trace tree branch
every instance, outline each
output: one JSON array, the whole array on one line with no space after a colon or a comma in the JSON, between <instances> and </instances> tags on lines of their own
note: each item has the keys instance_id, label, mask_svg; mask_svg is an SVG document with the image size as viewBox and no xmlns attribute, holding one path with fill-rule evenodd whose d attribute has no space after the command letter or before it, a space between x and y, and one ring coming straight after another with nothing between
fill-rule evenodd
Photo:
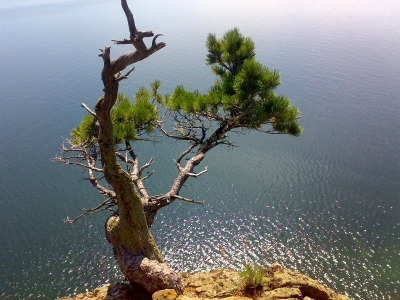
<instances>
[{"instance_id":1,"label":"tree branch","mask_svg":"<svg viewBox=\"0 0 400 300\"><path fill-rule=\"evenodd\" d=\"M109 198L96 207L89 209L82 209L82 210L86 211L73 219L71 219L67 216L64 222L67 223L73 224L74 223L81 218L86 216L89 215L95 214L105 210L113 211L111 208L116 205L117 205L117 201L116 203L115 199Z\"/></svg>"},{"instance_id":2,"label":"tree branch","mask_svg":"<svg viewBox=\"0 0 400 300\"><path fill-rule=\"evenodd\" d=\"M87 149L82 147L74 148L70 140L64 139L62 146L61 153L79 153L79 155L63 156L56 156L51 160L55 162L60 162L66 165L74 165L82 167L88 171L88 179L91 183L101 194L113 199L115 199L116 195L114 191L106 188L100 184L98 178L95 177L93 172L104 173L104 168L96 168L97 157L90 154ZM67 148L64 143L68 143L71 147ZM93 151L97 151L95 147Z\"/></svg>"},{"instance_id":3,"label":"tree branch","mask_svg":"<svg viewBox=\"0 0 400 300\"><path fill-rule=\"evenodd\" d=\"M128 79L128 77L130 74L135 68L134 66L131 70L130 70L124 75L120 77L119 76L117 80L120 81L126 79Z\"/></svg>"},{"instance_id":4,"label":"tree branch","mask_svg":"<svg viewBox=\"0 0 400 300\"><path fill-rule=\"evenodd\" d=\"M102 52L97 56L104 58L103 59L105 65L110 63L110 53L111 47L107 46L109 47L105 47L104 51L103 49L98 49Z\"/></svg>"},{"instance_id":5,"label":"tree branch","mask_svg":"<svg viewBox=\"0 0 400 300\"><path fill-rule=\"evenodd\" d=\"M182 168L180 163L183 158L192 150L197 146L197 143L195 143L191 145L184 151L183 151L176 161L174 160L177 165L179 170L180 170L181 172Z\"/></svg>"},{"instance_id":6,"label":"tree branch","mask_svg":"<svg viewBox=\"0 0 400 300\"><path fill-rule=\"evenodd\" d=\"M94 113L85 103L81 103L81 107L87 110L89 113L95 117L96 117L95 111Z\"/></svg>"},{"instance_id":7,"label":"tree branch","mask_svg":"<svg viewBox=\"0 0 400 300\"><path fill-rule=\"evenodd\" d=\"M156 40L159 36L163 36L163 34L159 34L155 35L152 41L152 48L158 47L157 46Z\"/></svg>"},{"instance_id":8,"label":"tree branch","mask_svg":"<svg viewBox=\"0 0 400 300\"><path fill-rule=\"evenodd\" d=\"M136 33L137 31L134 20L133 15L128 5L126 0L121 0L121 5L126 16L130 33L130 37L131 41L134 41L136 37Z\"/></svg>"},{"instance_id":9,"label":"tree branch","mask_svg":"<svg viewBox=\"0 0 400 300\"><path fill-rule=\"evenodd\" d=\"M53 161L58 161L62 162L66 165L73 165L80 166L89 170L102 173L104 172L104 170L99 168L93 167L94 166L84 164L76 161L72 161L72 162L68 160L64 161L60 160L55 160Z\"/></svg>"},{"instance_id":10,"label":"tree branch","mask_svg":"<svg viewBox=\"0 0 400 300\"><path fill-rule=\"evenodd\" d=\"M204 202L195 200L193 199L186 198L178 195L173 195L170 197L183 201L197 204L204 205Z\"/></svg>"},{"instance_id":11,"label":"tree branch","mask_svg":"<svg viewBox=\"0 0 400 300\"><path fill-rule=\"evenodd\" d=\"M208 171L208 167L206 166L204 170L198 173L187 173L188 176L197 178L198 177L207 172Z\"/></svg>"},{"instance_id":12,"label":"tree branch","mask_svg":"<svg viewBox=\"0 0 400 300\"><path fill-rule=\"evenodd\" d=\"M269 134L287 134L283 132L273 131L275 130L269 130L255 129L256 131Z\"/></svg>"},{"instance_id":13,"label":"tree branch","mask_svg":"<svg viewBox=\"0 0 400 300\"><path fill-rule=\"evenodd\" d=\"M148 37L154 36L153 31L148 31L142 32L137 30L133 16L133 15L127 4L127 0L121 0L121 4L127 19L129 29L130 33L130 40L126 39L122 41L118 41L114 40L115 44L133 44L136 50L135 52L129 52L122 55L114 61L110 62L109 50L108 47L99 55L102 56L105 63L110 63L111 71L112 74L117 74L123 70L128 66L134 63L144 59L167 45L163 42L157 43L155 41L160 34L156 35L153 39L151 48L147 48L143 41L143 38ZM107 58L109 60L104 60Z\"/></svg>"},{"instance_id":14,"label":"tree branch","mask_svg":"<svg viewBox=\"0 0 400 300\"><path fill-rule=\"evenodd\" d=\"M139 177L141 177L142 172L149 167L155 163L156 162L152 159L154 158L150 158L150 160L144 165L139 169Z\"/></svg>"},{"instance_id":15,"label":"tree branch","mask_svg":"<svg viewBox=\"0 0 400 300\"><path fill-rule=\"evenodd\" d=\"M157 125L158 123L158 127L165 136L175 139L180 140L188 140L193 141L197 143L200 141L196 138L192 136L188 136L186 135L182 136L182 135L179 136L171 134L165 130L161 124L163 122L159 122L158 120Z\"/></svg>"},{"instance_id":16,"label":"tree branch","mask_svg":"<svg viewBox=\"0 0 400 300\"><path fill-rule=\"evenodd\" d=\"M152 171L150 172L145 176L140 179L142 181L146 180L147 179L155 173L155 171Z\"/></svg>"}]
</instances>

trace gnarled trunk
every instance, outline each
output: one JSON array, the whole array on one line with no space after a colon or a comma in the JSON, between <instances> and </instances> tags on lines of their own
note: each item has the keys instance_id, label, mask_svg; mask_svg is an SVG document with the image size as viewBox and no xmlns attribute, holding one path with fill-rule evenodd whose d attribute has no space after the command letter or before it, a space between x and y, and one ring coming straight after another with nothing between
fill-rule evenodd
<instances>
[{"instance_id":1,"label":"gnarled trunk","mask_svg":"<svg viewBox=\"0 0 400 300\"><path fill-rule=\"evenodd\" d=\"M143 37L152 36L152 32L140 32L136 30L133 17L125 0L121 0L121 4L127 17L130 31L130 39L116 43L131 44L135 47L137 51L127 53L112 61L110 59L110 47L106 48L100 55L103 59L104 63L102 78L104 85L104 96L100 97L95 107L95 111L99 124L99 134L98 138L105 178L115 191L118 208L118 215L113 216L108 219L105 226L107 239L113 246L114 254L124 275L130 282L140 285L151 293L161 289L173 288L180 294L182 285L179 277L167 264L163 263L162 255L156 244L148 227L140 197L128 173L124 171L118 162L115 153L115 144L113 138L113 127L110 112L116 101L118 93L119 82L127 76L121 76L120 72L130 65L147 57L165 46L164 42L156 44L154 38L151 48L147 48L142 41Z\"/></svg>"}]
</instances>

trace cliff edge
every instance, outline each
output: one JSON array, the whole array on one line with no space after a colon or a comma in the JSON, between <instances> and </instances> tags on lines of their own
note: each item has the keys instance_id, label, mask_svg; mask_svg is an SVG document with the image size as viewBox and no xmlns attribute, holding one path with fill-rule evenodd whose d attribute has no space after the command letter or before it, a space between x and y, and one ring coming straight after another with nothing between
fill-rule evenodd
<instances>
[{"instance_id":1,"label":"cliff edge","mask_svg":"<svg viewBox=\"0 0 400 300\"><path fill-rule=\"evenodd\" d=\"M262 284L257 287L249 288L240 276L238 272L233 270L214 270L209 272L192 274L186 273L181 273L184 289L183 295L177 295L174 290L162 290L150 295L139 288L131 287L125 283L119 283L103 286L95 289L94 291L69 297L60 298L56 300L196 300L205 299L216 300L220 299L231 300L320 300L351 300L347 296L339 294L326 286L298 272L284 269L281 265L275 263L263 271Z\"/></svg>"}]
</instances>

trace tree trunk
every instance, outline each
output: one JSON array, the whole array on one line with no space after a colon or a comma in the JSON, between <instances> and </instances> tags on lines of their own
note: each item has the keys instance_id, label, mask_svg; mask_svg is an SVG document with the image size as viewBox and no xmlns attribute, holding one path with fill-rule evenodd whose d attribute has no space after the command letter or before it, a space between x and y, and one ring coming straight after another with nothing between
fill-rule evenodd
<instances>
[{"instance_id":1,"label":"tree trunk","mask_svg":"<svg viewBox=\"0 0 400 300\"><path fill-rule=\"evenodd\" d=\"M98 138L105 178L115 191L118 205L118 215L112 216L107 220L105 227L107 240L113 245L114 254L123 273L130 282L141 286L151 293L161 289L173 288L180 294L182 287L180 277L167 264L163 263L163 258L149 230L140 197L128 173L124 171L118 162L115 153L115 145L113 137L113 128L110 113L117 99L119 85L119 81L127 76L120 77L120 72L130 65L145 58L166 45L162 43L156 44L154 38L151 48L147 49L139 36L135 35L136 30L132 16L125 0L121 0L121 3L128 20L131 36L130 43L134 45L137 51L124 54L114 61L110 61L110 49L108 46L100 55L103 59L104 63L102 78L104 85L104 96L100 97L95 107L95 111L99 124L99 134ZM152 36L151 32L146 35Z\"/></svg>"}]
</instances>

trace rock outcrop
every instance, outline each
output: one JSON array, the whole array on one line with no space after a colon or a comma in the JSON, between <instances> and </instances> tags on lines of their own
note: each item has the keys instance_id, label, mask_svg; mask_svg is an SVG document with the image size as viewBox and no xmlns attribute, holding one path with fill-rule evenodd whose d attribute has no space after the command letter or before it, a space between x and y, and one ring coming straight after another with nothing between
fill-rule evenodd
<instances>
[{"instance_id":1,"label":"rock outcrop","mask_svg":"<svg viewBox=\"0 0 400 300\"><path fill-rule=\"evenodd\" d=\"M129 284L119 283L108 285L98 288L91 292L70 297L61 298L56 300L196 300L205 299L216 300L220 299L231 300L252 300L250 299L262 300L351 300L347 296L339 294L322 284L298 272L284 269L280 264L273 264L270 268L266 269L261 285L257 290L253 290L250 294L240 277L238 272L233 270L214 270L209 272L192 274L185 273L181 273L184 290L183 295L177 295L174 290L162 290L150 295L139 289L130 287Z\"/></svg>"}]
</instances>

